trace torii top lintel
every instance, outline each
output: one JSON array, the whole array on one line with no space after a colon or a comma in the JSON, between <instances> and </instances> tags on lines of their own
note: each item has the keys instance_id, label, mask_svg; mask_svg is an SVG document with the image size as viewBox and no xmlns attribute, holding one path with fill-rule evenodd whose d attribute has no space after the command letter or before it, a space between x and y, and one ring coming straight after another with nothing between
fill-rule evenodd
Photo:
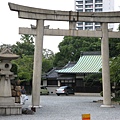
<instances>
[{"instance_id":1,"label":"torii top lintel","mask_svg":"<svg viewBox=\"0 0 120 120\"><path fill-rule=\"evenodd\" d=\"M60 21L64 21L79 22L79 21L84 22L96 22L113 23L120 23L120 11L112 12L81 12L67 11L53 10L37 8L25 6L12 3L8 3L8 4L10 8L10 10L17 11L18 11L18 17L20 18L29 19L33 19L35 20L40 19L47 20Z\"/></svg>"}]
</instances>

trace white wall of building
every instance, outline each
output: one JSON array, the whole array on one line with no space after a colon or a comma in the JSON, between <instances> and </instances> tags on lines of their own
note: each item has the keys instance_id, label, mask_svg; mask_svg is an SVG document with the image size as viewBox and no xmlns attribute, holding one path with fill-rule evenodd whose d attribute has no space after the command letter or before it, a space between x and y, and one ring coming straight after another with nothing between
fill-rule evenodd
<instances>
[{"instance_id":1,"label":"white wall of building","mask_svg":"<svg viewBox=\"0 0 120 120\"><path fill-rule=\"evenodd\" d=\"M83 12L87 11L88 12L103 12L101 11L105 12L114 11L114 0L75 0L75 11ZM85 22L82 23L84 24L78 25L76 26L80 28L78 29L82 28L83 30L87 29L94 30L98 27L100 27L100 25L98 24L93 23L93 25L89 24L85 24ZM114 24L108 24L108 28L114 28ZM83 29L82 27L83 25Z\"/></svg>"}]
</instances>

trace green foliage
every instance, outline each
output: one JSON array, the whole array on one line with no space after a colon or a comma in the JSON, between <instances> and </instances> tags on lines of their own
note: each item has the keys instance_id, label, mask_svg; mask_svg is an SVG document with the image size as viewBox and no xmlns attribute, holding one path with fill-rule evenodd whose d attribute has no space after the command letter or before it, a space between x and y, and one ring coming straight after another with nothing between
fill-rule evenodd
<instances>
[{"instance_id":1,"label":"green foliage","mask_svg":"<svg viewBox=\"0 0 120 120\"><path fill-rule=\"evenodd\" d=\"M53 60L43 58L42 61L42 73L44 73L49 72L47 71L53 67Z\"/></svg>"},{"instance_id":2,"label":"green foliage","mask_svg":"<svg viewBox=\"0 0 120 120\"><path fill-rule=\"evenodd\" d=\"M120 66L120 38L111 38L109 41L109 43L110 47L109 45L110 51L110 78L111 84L117 83L116 84L115 88L116 86L117 88L120 82L120 68L119 70ZM119 31L120 29L120 23L118 29Z\"/></svg>"},{"instance_id":3,"label":"green foliage","mask_svg":"<svg viewBox=\"0 0 120 120\"><path fill-rule=\"evenodd\" d=\"M115 44L117 45L113 45L117 48L114 48L113 52L114 50L114 56L116 57L112 57L110 60L110 77L111 85L112 83L115 87L116 88L114 89L119 88L120 80L120 53L119 55L120 51L120 37L116 43ZM119 96L119 91L118 94L115 90L115 98Z\"/></svg>"},{"instance_id":4,"label":"green foliage","mask_svg":"<svg viewBox=\"0 0 120 120\"><path fill-rule=\"evenodd\" d=\"M10 71L14 73L16 76L18 72L17 65L16 64L12 64L12 67Z\"/></svg>"},{"instance_id":5,"label":"green foliage","mask_svg":"<svg viewBox=\"0 0 120 120\"><path fill-rule=\"evenodd\" d=\"M77 37L73 37L65 36L63 40L59 45L58 47L60 52L59 52L56 54L55 55L54 66L58 66L59 67L63 66L69 61L77 61L79 59L81 51L100 51L101 47L100 48L101 44L100 42L101 42L99 38L93 38Z\"/></svg>"},{"instance_id":6,"label":"green foliage","mask_svg":"<svg viewBox=\"0 0 120 120\"><path fill-rule=\"evenodd\" d=\"M67 63L68 63L68 60L66 56L68 55L64 56L66 55L64 55L60 52L59 52L55 54L55 58L53 62L54 67L55 66L62 67Z\"/></svg>"},{"instance_id":7,"label":"green foliage","mask_svg":"<svg viewBox=\"0 0 120 120\"><path fill-rule=\"evenodd\" d=\"M43 52L42 53L44 58L47 59L53 59L54 55L53 51L52 51L48 49L43 49Z\"/></svg>"},{"instance_id":8,"label":"green foliage","mask_svg":"<svg viewBox=\"0 0 120 120\"><path fill-rule=\"evenodd\" d=\"M110 100L120 103L120 97L116 98L113 98Z\"/></svg>"},{"instance_id":9,"label":"green foliage","mask_svg":"<svg viewBox=\"0 0 120 120\"><path fill-rule=\"evenodd\" d=\"M23 54L22 58L16 59L18 60L13 60L12 63L16 64L18 68L18 78L21 80L31 80L32 79L33 69L33 56L28 55L30 56L24 55Z\"/></svg>"},{"instance_id":10,"label":"green foliage","mask_svg":"<svg viewBox=\"0 0 120 120\"><path fill-rule=\"evenodd\" d=\"M20 42L16 42L16 45L12 45L12 50L15 54L20 55L20 58L16 60L13 61L13 63L15 63L17 65L18 69L18 75L19 79L24 80L32 80L33 68L34 52L34 48L35 46L33 41L34 37L35 36L27 35L21 35L21 39L20 39L21 41ZM49 69L53 67L54 54L51 50L47 49L43 49L42 67L42 73L44 73L48 71Z\"/></svg>"},{"instance_id":11,"label":"green foliage","mask_svg":"<svg viewBox=\"0 0 120 120\"><path fill-rule=\"evenodd\" d=\"M99 81L102 76L102 74L101 73L98 73L94 74L90 74L85 77L86 82L87 80L91 80L92 82L92 80Z\"/></svg>"},{"instance_id":12,"label":"green foliage","mask_svg":"<svg viewBox=\"0 0 120 120\"><path fill-rule=\"evenodd\" d=\"M100 81L102 77L102 74L101 73L98 73L94 74L87 74L89 75L85 76L84 83L85 81L85 86L99 86L101 83L101 81Z\"/></svg>"},{"instance_id":13,"label":"green foliage","mask_svg":"<svg viewBox=\"0 0 120 120\"><path fill-rule=\"evenodd\" d=\"M58 47L60 52L59 52L56 54L55 55L54 66L59 66L59 67L63 66L69 61L77 61L79 59L81 52L88 51L101 51L101 40L98 38L91 38L87 37L89 38L83 37L75 37L65 36L62 42L61 43L60 42ZM110 57L114 57L119 55L120 51L120 38L113 38L109 39L110 55Z\"/></svg>"},{"instance_id":14,"label":"green foliage","mask_svg":"<svg viewBox=\"0 0 120 120\"><path fill-rule=\"evenodd\" d=\"M13 53L14 53L20 56L20 58L16 60L14 60L11 62L17 65L18 74L18 78L21 80L30 80L32 79L33 69L33 62L34 48L35 46L33 41L34 37L35 36L29 35L21 35L20 42L17 41L16 44L12 45L11 50L12 48Z\"/></svg>"},{"instance_id":15,"label":"green foliage","mask_svg":"<svg viewBox=\"0 0 120 120\"><path fill-rule=\"evenodd\" d=\"M115 92L115 96L116 98L120 98L120 90L119 90ZM119 100L120 102L120 99Z\"/></svg>"},{"instance_id":16,"label":"green foliage","mask_svg":"<svg viewBox=\"0 0 120 120\"><path fill-rule=\"evenodd\" d=\"M116 57L111 59L110 70L110 74L111 82L114 82L119 83L120 81L120 55Z\"/></svg>"},{"instance_id":17,"label":"green foliage","mask_svg":"<svg viewBox=\"0 0 120 120\"><path fill-rule=\"evenodd\" d=\"M110 58L118 56L120 52L120 38L110 38L109 41L109 49L110 53L109 51L110 55Z\"/></svg>"},{"instance_id":18,"label":"green foliage","mask_svg":"<svg viewBox=\"0 0 120 120\"><path fill-rule=\"evenodd\" d=\"M42 67L42 73L44 73L54 66L62 67L70 61L78 61L78 60L80 56L81 52L88 51L100 51L101 49L101 40L98 38L93 38L77 37L73 37L65 36L63 40L59 45L58 47L60 52L59 52L54 55L54 54L51 50L45 49L43 50ZM30 35L21 35L21 41L16 43L15 45L8 45L4 44L0 46L0 51L5 47L9 47L12 51L14 53L21 56L20 57L20 58L16 60L12 61L13 65L12 69L10 70L13 71L16 75L18 71L18 77L23 80L30 80L32 79L33 69L33 62L34 48L35 46L33 40L34 40L34 36ZM120 38L114 38L110 39L109 38L110 56L111 59L110 64L110 70L111 82L115 82L119 83L120 77L120 69L119 71L120 65ZM94 76L90 75L92 76L88 76L87 81L90 81L94 79L98 79L98 76ZM118 30L120 30L120 26L119 24ZM17 65L17 69L16 67Z\"/></svg>"},{"instance_id":19,"label":"green foliage","mask_svg":"<svg viewBox=\"0 0 120 120\"><path fill-rule=\"evenodd\" d=\"M53 51L52 51L48 49L43 49L43 53L42 62L42 73L44 73L49 72L47 71L53 67L54 55Z\"/></svg>"},{"instance_id":20,"label":"green foliage","mask_svg":"<svg viewBox=\"0 0 120 120\"><path fill-rule=\"evenodd\" d=\"M12 49L13 53L18 54L16 55L20 55L21 58L23 54L26 55L34 55L34 48L35 46L33 41L34 37L35 36L27 35L21 35L21 39L20 37L21 42L16 42L16 45L12 45Z\"/></svg>"}]
</instances>

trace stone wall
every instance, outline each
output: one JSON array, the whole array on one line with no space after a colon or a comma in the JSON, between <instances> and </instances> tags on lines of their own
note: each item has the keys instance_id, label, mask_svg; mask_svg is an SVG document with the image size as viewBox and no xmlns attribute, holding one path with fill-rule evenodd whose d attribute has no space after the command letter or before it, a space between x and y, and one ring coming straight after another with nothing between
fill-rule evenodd
<instances>
[{"instance_id":1,"label":"stone wall","mask_svg":"<svg viewBox=\"0 0 120 120\"><path fill-rule=\"evenodd\" d=\"M12 95L12 97L15 97L15 103L20 103L20 98L21 94L20 89L21 91L21 86L13 85L11 85Z\"/></svg>"}]
</instances>

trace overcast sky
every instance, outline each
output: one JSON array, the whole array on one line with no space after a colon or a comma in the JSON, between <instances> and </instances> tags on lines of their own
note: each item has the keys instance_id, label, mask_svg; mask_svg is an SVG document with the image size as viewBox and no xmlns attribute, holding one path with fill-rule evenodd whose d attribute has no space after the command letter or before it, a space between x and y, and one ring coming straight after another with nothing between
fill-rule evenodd
<instances>
[{"instance_id":1,"label":"overcast sky","mask_svg":"<svg viewBox=\"0 0 120 120\"><path fill-rule=\"evenodd\" d=\"M30 24L34 24L35 26L36 22L34 20L30 20L22 19L18 18L18 16L17 12L12 11L9 9L8 2L14 3L22 5L34 7L38 8L49 9L55 10L74 11L74 0L2 0L0 4L0 24L1 22L0 29L0 44L11 44L11 45L16 43L16 41L20 41L20 35L18 33L18 28L21 27L30 27ZM58 45L63 39L63 37L57 36L44 36L43 48L46 48L51 50L55 53L58 52ZM44 23L46 24L44 25L50 25L50 28L59 28L68 29L68 23L66 22L53 22L48 21ZM115 11L120 11L120 0L115 0ZM51 44L52 42L52 46Z\"/></svg>"}]
</instances>

